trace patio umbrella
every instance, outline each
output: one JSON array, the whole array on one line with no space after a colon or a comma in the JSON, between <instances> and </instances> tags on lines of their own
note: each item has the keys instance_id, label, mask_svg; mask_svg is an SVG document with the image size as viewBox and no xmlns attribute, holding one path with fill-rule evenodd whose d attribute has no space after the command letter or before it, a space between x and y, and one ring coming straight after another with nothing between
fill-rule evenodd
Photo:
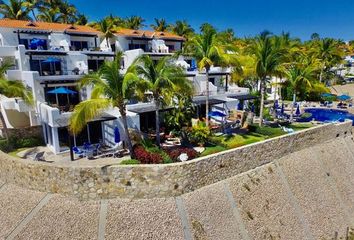
<instances>
[{"instance_id":1,"label":"patio umbrella","mask_svg":"<svg viewBox=\"0 0 354 240\"><path fill-rule=\"evenodd\" d=\"M49 57L45 60L41 62L43 63L47 63L50 64L50 69L51 73L53 69L53 63L54 65L54 71L56 70L55 67L55 63L59 63L61 62L60 59L55 58L51 57Z\"/></svg>"},{"instance_id":2,"label":"patio umbrella","mask_svg":"<svg viewBox=\"0 0 354 240\"><path fill-rule=\"evenodd\" d=\"M324 98L333 97L334 95L335 94L328 93L325 93L321 94L321 97Z\"/></svg>"},{"instance_id":3,"label":"patio umbrella","mask_svg":"<svg viewBox=\"0 0 354 240\"><path fill-rule=\"evenodd\" d=\"M120 138L120 133L118 127L115 127L114 132L114 139L115 143L119 143L121 139Z\"/></svg>"},{"instance_id":4,"label":"patio umbrella","mask_svg":"<svg viewBox=\"0 0 354 240\"><path fill-rule=\"evenodd\" d=\"M297 108L295 114L298 115L300 115L301 111L300 113L300 107L298 103Z\"/></svg>"},{"instance_id":5,"label":"patio umbrella","mask_svg":"<svg viewBox=\"0 0 354 240\"><path fill-rule=\"evenodd\" d=\"M69 94L76 94L78 93L74 91L64 87L61 87L57 88L53 90L46 92L49 94L56 94L56 99L57 105L59 101L58 100L58 94L63 94L67 95L68 104L70 103L69 98Z\"/></svg>"},{"instance_id":6,"label":"patio umbrella","mask_svg":"<svg viewBox=\"0 0 354 240\"><path fill-rule=\"evenodd\" d=\"M43 46L41 47L45 46L45 41L41 39L35 38L33 38L30 42L30 48L32 49L36 49L40 46Z\"/></svg>"},{"instance_id":7,"label":"patio umbrella","mask_svg":"<svg viewBox=\"0 0 354 240\"><path fill-rule=\"evenodd\" d=\"M351 99L351 97L347 95L343 94L343 95L336 97L341 101L347 101Z\"/></svg>"}]
</instances>

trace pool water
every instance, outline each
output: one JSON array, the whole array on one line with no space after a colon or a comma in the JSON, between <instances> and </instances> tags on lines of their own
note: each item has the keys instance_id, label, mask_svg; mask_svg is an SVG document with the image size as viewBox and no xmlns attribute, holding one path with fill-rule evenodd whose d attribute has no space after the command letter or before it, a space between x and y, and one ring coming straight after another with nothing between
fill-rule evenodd
<instances>
[{"instance_id":1,"label":"pool water","mask_svg":"<svg viewBox=\"0 0 354 240\"><path fill-rule=\"evenodd\" d=\"M313 115L312 116L306 119L302 119L306 121L312 121L310 120L315 119L316 121L327 122L333 122L335 121L344 122L346 118L347 119L353 120L353 124L354 122L354 115L349 113L349 112L342 110L330 109L326 109L313 108L309 109L305 109L306 114L307 113L311 113Z\"/></svg>"}]
</instances>

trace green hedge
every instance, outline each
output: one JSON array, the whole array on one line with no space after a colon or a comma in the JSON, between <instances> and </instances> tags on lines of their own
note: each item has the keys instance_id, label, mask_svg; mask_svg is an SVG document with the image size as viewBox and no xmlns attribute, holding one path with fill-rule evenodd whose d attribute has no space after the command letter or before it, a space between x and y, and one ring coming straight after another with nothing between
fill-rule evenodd
<instances>
[{"instance_id":1,"label":"green hedge","mask_svg":"<svg viewBox=\"0 0 354 240\"><path fill-rule=\"evenodd\" d=\"M34 137L24 138L10 137L8 141L5 139L0 139L0 150L6 153L7 153L19 148L29 148L39 146L43 146L44 144L43 139L41 138Z\"/></svg>"}]
</instances>

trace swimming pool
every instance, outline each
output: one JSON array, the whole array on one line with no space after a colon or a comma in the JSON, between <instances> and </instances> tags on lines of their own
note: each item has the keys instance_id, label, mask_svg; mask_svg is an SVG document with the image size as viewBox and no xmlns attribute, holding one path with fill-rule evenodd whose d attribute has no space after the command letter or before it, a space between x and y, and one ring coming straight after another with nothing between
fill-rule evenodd
<instances>
[{"instance_id":1,"label":"swimming pool","mask_svg":"<svg viewBox=\"0 0 354 240\"><path fill-rule=\"evenodd\" d=\"M347 119L353 120L353 124L354 122L354 115L344 110L331 109L315 108L304 109L306 113L311 113L312 115L313 116L303 119L305 121L310 121L314 119L317 121L326 122L332 122L336 121L343 122Z\"/></svg>"}]
</instances>

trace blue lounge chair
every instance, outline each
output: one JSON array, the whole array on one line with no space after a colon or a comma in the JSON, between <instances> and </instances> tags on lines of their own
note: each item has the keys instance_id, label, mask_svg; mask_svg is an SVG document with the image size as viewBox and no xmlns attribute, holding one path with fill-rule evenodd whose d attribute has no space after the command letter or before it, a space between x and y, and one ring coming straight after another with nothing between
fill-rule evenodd
<instances>
[{"instance_id":1,"label":"blue lounge chair","mask_svg":"<svg viewBox=\"0 0 354 240\"><path fill-rule=\"evenodd\" d=\"M77 147L73 147L72 149L76 157L77 156L80 158L84 157L85 153L86 152L82 150Z\"/></svg>"}]
</instances>

